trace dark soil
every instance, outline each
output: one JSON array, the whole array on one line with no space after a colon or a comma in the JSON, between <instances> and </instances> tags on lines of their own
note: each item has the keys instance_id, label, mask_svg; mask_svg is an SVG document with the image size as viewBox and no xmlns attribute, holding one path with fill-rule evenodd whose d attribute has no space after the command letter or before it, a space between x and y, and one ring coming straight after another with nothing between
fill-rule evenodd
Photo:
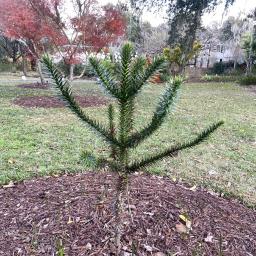
<instances>
[{"instance_id":1,"label":"dark soil","mask_svg":"<svg viewBox=\"0 0 256 256\"><path fill-rule=\"evenodd\" d=\"M31 83L27 84L20 84L16 86L20 88L35 89L49 89L49 86L46 82L45 84L39 83Z\"/></svg>"},{"instance_id":2,"label":"dark soil","mask_svg":"<svg viewBox=\"0 0 256 256\"><path fill-rule=\"evenodd\" d=\"M114 229L113 206L113 200L116 177L107 173L88 173L72 176L52 177L29 181L0 189L0 256L15 255L55 256L58 245L61 241L65 248L65 255L71 256L88 255L114 255L113 236ZM232 256L256 256L256 212L230 200L224 199L201 190L188 189L181 185L172 183L168 178L142 175L134 175L131 180L129 202L131 214L125 213L125 231L122 239L124 255L131 255L132 246L138 255L151 255L160 256L165 255ZM180 214L187 214L192 222L192 228L187 235L176 228L181 224Z\"/></svg>"},{"instance_id":3,"label":"dark soil","mask_svg":"<svg viewBox=\"0 0 256 256\"><path fill-rule=\"evenodd\" d=\"M63 100L53 96L33 96L29 97L19 97L14 100L14 104L17 105L24 107L31 108L60 108L65 106L65 104ZM106 98L98 96L77 96L75 97L81 107L95 107L99 106L106 105L109 100Z\"/></svg>"}]
</instances>

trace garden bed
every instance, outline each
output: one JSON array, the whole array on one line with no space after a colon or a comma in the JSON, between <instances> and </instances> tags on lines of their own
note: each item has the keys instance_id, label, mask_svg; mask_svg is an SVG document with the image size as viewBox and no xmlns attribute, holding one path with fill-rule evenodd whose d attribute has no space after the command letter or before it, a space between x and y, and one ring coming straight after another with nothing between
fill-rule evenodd
<instances>
[{"instance_id":1,"label":"garden bed","mask_svg":"<svg viewBox=\"0 0 256 256\"><path fill-rule=\"evenodd\" d=\"M36 82L38 83L34 83L20 84L16 86L20 88L31 89L49 89L49 87L48 83L43 84L41 83L40 83Z\"/></svg>"},{"instance_id":2,"label":"garden bed","mask_svg":"<svg viewBox=\"0 0 256 256\"><path fill-rule=\"evenodd\" d=\"M0 255L55 255L59 244L62 243L68 256L89 255L114 255L113 235L114 229L113 206L113 199L116 177L108 173L89 173L70 176L42 178L8 186L0 189L0 216ZM133 175L130 187L129 205L130 213L126 212L125 217L125 232L122 238L124 255L131 255L132 246L138 255L153 255L157 256L168 255L226 255L256 255L256 212L234 201L224 199L194 187L189 189L166 178L142 175ZM184 224L180 215L191 220L191 229L184 232Z\"/></svg>"},{"instance_id":3,"label":"garden bed","mask_svg":"<svg viewBox=\"0 0 256 256\"><path fill-rule=\"evenodd\" d=\"M63 100L59 98L52 96L30 96L28 97L20 97L16 98L13 102L16 106L17 105L28 108L60 108L65 106L65 104ZM103 97L97 96L77 96L75 97L81 107L95 107L99 106L106 105L108 101L108 99Z\"/></svg>"}]
</instances>

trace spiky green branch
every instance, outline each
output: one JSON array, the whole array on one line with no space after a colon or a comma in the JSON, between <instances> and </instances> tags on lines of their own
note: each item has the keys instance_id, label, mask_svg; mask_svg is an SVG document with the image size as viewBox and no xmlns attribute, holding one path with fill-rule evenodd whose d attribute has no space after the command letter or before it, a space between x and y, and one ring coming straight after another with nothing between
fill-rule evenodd
<instances>
[{"instance_id":1,"label":"spiky green branch","mask_svg":"<svg viewBox=\"0 0 256 256\"><path fill-rule=\"evenodd\" d=\"M178 77L174 79L173 79L169 82L168 87L162 97L161 97L156 109L154 113L151 121L149 125L148 125L139 132L136 133L127 138L127 146L130 147L136 147L139 143L143 142L146 138L150 137L162 124L164 121L170 107L174 102L175 99L177 95L177 93L183 81L182 78Z\"/></svg>"},{"instance_id":2,"label":"spiky green branch","mask_svg":"<svg viewBox=\"0 0 256 256\"><path fill-rule=\"evenodd\" d=\"M214 124L202 132L194 139L188 142L174 146L162 152L149 157L139 161L132 163L128 168L129 172L133 172L137 170L137 169L144 168L155 163L156 162L166 157L173 157L177 153L185 149L193 147L201 143L207 139L212 133L222 125L224 125L222 121L215 124Z\"/></svg>"},{"instance_id":3,"label":"spiky green branch","mask_svg":"<svg viewBox=\"0 0 256 256\"><path fill-rule=\"evenodd\" d=\"M165 58L161 56L162 57L157 57L153 59L152 64L145 68L145 70L140 70L138 69L139 72L138 73L132 80L132 82L131 86L129 90L131 97L134 97L148 81L158 72L164 67L165 62ZM141 66L142 64L144 62L141 62Z\"/></svg>"},{"instance_id":4,"label":"spiky green branch","mask_svg":"<svg viewBox=\"0 0 256 256\"><path fill-rule=\"evenodd\" d=\"M114 77L109 69L94 58L90 58L90 63L97 75L100 79L102 84L106 90L108 92L115 98L120 99L121 96L120 89L117 84Z\"/></svg>"},{"instance_id":5,"label":"spiky green branch","mask_svg":"<svg viewBox=\"0 0 256 256\"><path fill-rule=\"evenodd\" d=\"M108 129L95 120L90 118L82 109L77 102L73 96L71 87L69 83L63 79L62 75L54 65L52 60L50 59L48 55L44 55L42 60L44 64L47 69L49 77L54 81L54 84L56 88L60 90L62 99L67 103L67 105L75 115L79 117L82 121L88 124L102 136L103 136L105 140L111 144L119 145L119 143L117 139L110 133Z\"/></svg>"}]
</instances>

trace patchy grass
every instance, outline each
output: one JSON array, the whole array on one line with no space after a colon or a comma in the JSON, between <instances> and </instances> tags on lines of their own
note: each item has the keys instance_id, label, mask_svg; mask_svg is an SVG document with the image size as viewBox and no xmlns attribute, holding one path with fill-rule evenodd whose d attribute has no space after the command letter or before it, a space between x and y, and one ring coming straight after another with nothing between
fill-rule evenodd
<instances>
[{"instance_id":1,"label":"patchy grass","mask_svg":"<svg viewBox=\"0 0 256 256\"><path fill-rule=\"evenodd\" d=\"M255 95L246 89L234 85L230 83L210 83L208 84L185 84L181 92L174 110L165 124L155 135L133 153L136 158L165 148L177 142L181 142L190 138L199 131L215 121L224 120L226 124L214 134L209 141L192 149L182 152L178 157L167 159L148 169L149 172L159 174L167 174L174 179L180 179L191 184L203 185L226 194L232 194L249 204L256 205L256 119L255 110L256 104ZM0 184L8 183L12 180L16 181L38 176L55 174L65 172L81 172L86 169L81 158L82 151L88 150L100 156L108 154L105 143L85 126L77 120L69 110L64 108L49 109L37 108L28 109L13 105L12 101L18 96L34 96L53 95L55 91L49 90L26 89L16 87L17 81L13 80L8 82L4 77L0 83L0 103L1 111L0 120L1 124L0 133ZM145 90L145 95L138 98L139 109L136 113L137 117L136 128L142 127L150 118L158 97L164 87L160 85L149 85ZM73 87L77 95L94 95L102 96L103 94L95 83L82 83L75 82ZM94 108L87 108L88 113L106 123L106 106Z\"/></svg>"}]
</instances>

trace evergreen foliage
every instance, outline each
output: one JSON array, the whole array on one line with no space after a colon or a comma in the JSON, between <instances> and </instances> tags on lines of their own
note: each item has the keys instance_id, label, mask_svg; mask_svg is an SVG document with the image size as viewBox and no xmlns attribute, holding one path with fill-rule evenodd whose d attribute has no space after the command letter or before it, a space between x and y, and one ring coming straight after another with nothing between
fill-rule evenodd
<instances>
[{"instance_id":1,"label":"evergreen foliage","mask_svg":"<svg viewBox=\"0 0 256 256\"><path fill-rule=\"evenodd\" d=\"M101 84L110 95L117 100L120 113L119 116L119 126L115 128L114 119L114 106L110 105L108 111L109 127L106 127L90 117L82 110L76 101L72 93L71 85L64 79L61 74L55 66L49 56L44 56L43 61L51 78L52 78L56 87L60 90L62 98L66 101L67 105L81 120L89 125L101 135L111 146L115 148L111 153L115 152L118 163L114 165L119 167L117 172L130 172L149 165L156 161L168 156L185 148L195 146L203 141L216 129L223 123L221 122L213 125L198 135L193 141L181 144L156 155L140 161L131 162L129 158L129 151L136 147L155 132L163 123L168 113L169 108L173 103L177 95L177 93L183 81L181 77L177 77L170 79L165 92L160 99L155 111L150 122L140 131L134 131L133 127L134 117L134 101L141 89L150 79L153 75L164 67L165 62L165 58L161 56L153 59L152 64L147 66L143 57L134 58L133 46L129 43L124 45L121 53L120 74L116 74L110 69L95 58L91 58L90 62L95 72L100 79Z\"/></svg>"},{"instance_id":2,"label":"evergreen foliage","mask_svg":"<svg viewBox=\"0 0 256 256\"><path fill-rule=\"evenodd\" d=\"M130 151L152 135L162 124L167 116L170 108L173 104L181 85L184 80L180 77L176 77L170 80L164 93L161 97L152 116L151 121L140 131L135 131L133 126L134 120L135 99L142 88L152 77L164 67L165 63L165 56L155 57L151 64L146 64L146 60L141 57L135 57L132 44L126 42L121 51L121 62L117 64L118 68L114 72L95 58L91 58L90 62L99 78L104 89L118 102L119 114L119 126L114 123L114 105L109 105L108 112L109 123L107 127L101 124L87 115L80 107L73 96L71 86L68 81L64 80L61 74L55 66L49 56L44 56L42 60L50 77L53 81L55 86L60 92L61 97L66 101L68 107L83 121L99 133L109 144L111 148L112 166L113 171L119 172L119 178L117 186L117 192L115 208L116 226L116 237L117 255L120 254L121 243L120 242L122 230L122 214L123 195L128 184L129 179L129 175L139 169L144 168L166 157L172 157L182 150L188 148L195 146L207 139L223 122L219 122L202 131L193 140L176 145L140 160L130 160Z\"/></svg>"}]
</instances>

